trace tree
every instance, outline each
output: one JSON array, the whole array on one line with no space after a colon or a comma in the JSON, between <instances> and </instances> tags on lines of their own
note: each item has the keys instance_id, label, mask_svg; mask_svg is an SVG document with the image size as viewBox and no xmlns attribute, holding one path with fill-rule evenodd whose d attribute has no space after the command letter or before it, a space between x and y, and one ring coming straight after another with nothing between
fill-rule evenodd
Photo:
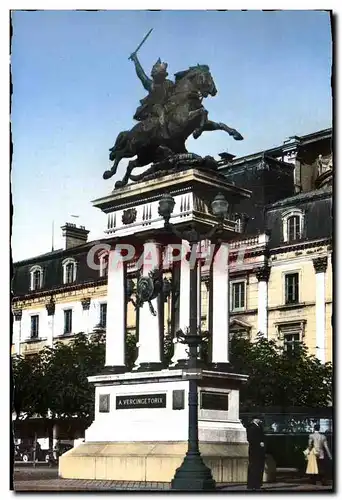
<instances>
[{"instance_id":1,"label":"tree","mask_svg":"<svg viewBox=\"0 0 342 500\"><path fill-rule=\"evenodd\" d=\"M291 350L287 350L272 340L265 339L262 335L258 335L256 342L252 343L245 338L233 337L231 341L231 361L235 371L249 375L248 382L242 386L240 393L240 411L251 411L256 407L278 406L284 409L291 406L304 406L312 408L324 407L331 403L332 397L332 363L322 363L314 356L308 354L308 349L305 345L300 343Z\"/></svg>"},{"instance_id":2,"label":"tree","mask_svg":"<svg viewBox=\"0 0 342 500\"><path fill-rule=\"evenodd\" d=\"M42 389L43 367L41 356L38 354L24 357L17 355L12 357L12 377L13 381L12 398L13 409L16 415L16 420L26 419L31 417L39 411L43 411L45 395Z\"/></svg>"},{"instance_id":3,"label":"tree","mask_svg":"<svg viewBox=\"0 0 342 500\"><path fill-rule=\"evenodd\" d=\"M53 418L66 419L77 417L87 423L93 421L94 411L94 389L87 379L90 376L98 373L104 368L105 354L105 346L103 334L94 334L90 336L80 333L68 344L57 342L53 348L46 348L41 352L44 368L44 384L49 394L49 409Z\"/></svg>"}]
</instances>

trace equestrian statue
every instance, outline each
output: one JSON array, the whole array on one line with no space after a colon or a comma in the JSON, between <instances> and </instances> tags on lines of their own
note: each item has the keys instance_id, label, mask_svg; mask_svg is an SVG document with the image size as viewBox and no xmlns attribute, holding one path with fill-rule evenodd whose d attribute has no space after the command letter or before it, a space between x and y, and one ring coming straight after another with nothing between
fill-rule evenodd
<instances>
[{"instance_id":1,"label":"equestrian statue","mask_svg":"<svg viewBox=\"0 0 342 500\"><path fill-rule=\"evenodd\" d=\"M136 50L128 58L133 61L137 75L148 94L141 102L134 115L134 119L139 122L130 130L120 132L110 152L109 159L114 162L112 168L104 172L103 178L108 179L115 175L121 159L137 157L130 161L123 179L115 184L116 188L126 185L130 179L134 181L140 180L155 172L189 164L197 165L203 168L217 168L217 162L211 157L203 158L187 151L185 144L191 133L196 140L205 131L221 130L226 132L236 140L244 139L238 131L222 123L213 122L208 119L208 112L202 104L203 99L217 94L217 90L208 66L202 65L193 66L186 70L176 73L174 82L168 79L167 68L169 64L158 59L152 68L151 79L146 75L137 57L137 52L150 34L151 29ZM150 168L140 175L131 175L134 168L146 166L152 164Z\"/></svg>"}]
</instances>

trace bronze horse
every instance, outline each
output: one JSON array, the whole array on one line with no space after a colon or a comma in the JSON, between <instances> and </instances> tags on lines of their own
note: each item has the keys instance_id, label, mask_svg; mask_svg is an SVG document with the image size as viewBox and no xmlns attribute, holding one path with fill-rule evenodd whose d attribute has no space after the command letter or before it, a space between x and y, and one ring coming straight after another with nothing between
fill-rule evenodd
<instances>
[{"instance_id":1,"label":"bronze horse","mask_svg":"<svg viewBox=\"0 0 342 500\"><path fill-rule=\"evenodd\" d=\"M187 153L185 142L192 133L195 140L205 131L221 130L226 132L236 140L244 139L239 132L223 123L218 123L208 120L208 112L202 104L202 99L217 94L217 90L208 66L204 65L199 65L175 74L175 87L172 94L163 106L163 115L158 117L152 114L144 121L137 124L129 131L124 131L119 134L114 145L110 150L110 160L114 161L112 168L104 172L103 178L107 179L115 175L119 164L122 159L137 156L137 158L129 162L125 175L121 181L116 182L115 186L120 187L126 185L134 168L143 166L160 161L174 154Z\"/></svg>"}]
</instances>

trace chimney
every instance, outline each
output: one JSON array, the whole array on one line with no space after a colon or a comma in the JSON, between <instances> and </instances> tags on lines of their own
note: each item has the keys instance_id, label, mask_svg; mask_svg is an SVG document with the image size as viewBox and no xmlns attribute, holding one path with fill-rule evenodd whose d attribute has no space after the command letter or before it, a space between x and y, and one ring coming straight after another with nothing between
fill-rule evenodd
<instances>
[{"instance_id":1,"label":"chimney","mask_svg":"<svg viewBox=\"0 0 342 500\"><path fill-rule=\"evenodd\" d=\"M70 223L66 223L61 228L63 232L63 237L65 237L65 249L67 249L81 245L86 243L87 241L89 231L83 226L77 227L76 224Z\"/></svg>"}]
</instances>

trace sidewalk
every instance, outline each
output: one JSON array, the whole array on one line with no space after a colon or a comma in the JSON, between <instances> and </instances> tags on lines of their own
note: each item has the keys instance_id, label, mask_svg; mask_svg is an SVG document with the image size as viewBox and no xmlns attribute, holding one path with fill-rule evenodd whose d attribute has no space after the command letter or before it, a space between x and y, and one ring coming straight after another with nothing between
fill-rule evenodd
<instances>
[{"instance_id":1,"label":"sidewalk","mask_svg":"<svg viewBox=\"0 0 342 500\"><path fill-rule=\"evenodd\" d=\"M57 469L25 469L21 468L14 471L14 491L21 491L111 491L115 490L120 491L170 491L170 483L152 482L129 482L119 481L97 480L61 479L57 477ZM282 478L280 482L264 484L262 490L267 491L333 491L332 486L311 485L307 483L307 479L290 479L285 482ZM244 484L217 484L217 491L246 491L246 485Z\"/></svg>"}]
</instances>

